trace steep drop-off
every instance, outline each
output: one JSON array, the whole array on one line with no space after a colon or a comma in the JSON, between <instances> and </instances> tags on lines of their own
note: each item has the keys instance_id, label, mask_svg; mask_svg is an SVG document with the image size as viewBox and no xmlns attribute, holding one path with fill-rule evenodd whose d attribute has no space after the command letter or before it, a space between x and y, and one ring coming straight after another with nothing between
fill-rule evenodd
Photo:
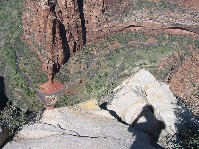
<instances>
[{"instance_id":1,"label":"steep drop-off","mask_svg":"<svg viewBox=\"0 0 199 149\"><path fill-rule=\"evenodd\" d=\"M37 1L32 1L26 0L25 3L26 9L23 15L22 21L23 19L24 38L25 40L31 48L31 49L36 51L38 55L42 62L42 67L48 74L49 79L52 79L54 73L58 71L59 67L66 62L70 55L72 53L78 49L83 45L82 32L80 15L77 1L65 1L61 0L55 1L49 1L45 0Z\"/></svg>"},{"instance_id":2,"label":"steep drop-off","mask_svg":"<svg viewBox=\"0 0 199 149\"><path fill-rule=\"evenodd\" d=\"M42 68L47 72L49 80L52 80L54 73L58 72L60 67L67 61L71 54L75 52L83 46L83 44L90 42L94 42L101 38L106 37L111 33L109 32L114 32L121 28L121 27L115 29L110 27L114 27L112 23L117 21L122 13L128 9L129 4L128 0L115 0L117 1L107 0L96 1L90 0L79 0L75 1L71 0L66 1L62 0L42 0L32 1L26 0L25 3L26 10L23 14L23 19L24 39L28 44L32 50L36 51L39 57L42 62ZM106 15L109 14L109 17Z\"/></svg>"},{"instance_id":3,"label":"steep drop-off","mask_svg":"<svg viewBox=\"0 0 199 149\"><path fill-rule=\"evenodd\" d=\"M170 39L169 35L171 34L186 35L184 34L193 36L194 40L198 40L198 30L199 28L198 13L193 10L182 7L186 3L190 4L194 2L194 0L189 2L173 0L168 1L150 0L144 0L140 1L134 0L99 0L101 1L93 0L78 0L74 1L70 0L50 0L52 1L44 0L30 1L26 0L26 9L23 15L24 40L28 43L32 50L36 51L42 62L42 68L47 72L51 87L54 75L60 69L65 62L67 62L72 53L73 53L80 49L84 44L91 43L95 45L102 39L111 38L114 33L119 39L118 32L132 31L141 30L145 32L157 34L156 32L169 34L164 36L169 38L164 40L163 44ZM65 69L61 78L66 77L68 72L68 76L74 76L73 70L69 67ZM77 67L77 71L80 66L80 72L89 67L89 65L82 63ZM175 87L175 80L171 87L177 91L179 86ZM175 43L176 37L171 43L173 44L182 44L182 40L177 43ZM136 38L139 42L139 34L135 34ZM77 53L86 58L86 55L79 53ZM70 59L72 63L76 63L76 60L74 61ZM73 66L69 61L68 65ZM187 41L190 41L190 37L188 37ZM89 57L84 59L91 60ZM127 37L121 40L125 41ZM176 2L181 5L182 6L177 5ZM54 76L57 80L61 81ZM67 79L61 79L64 80L69 80Z\"/></svg>"},{"instance_id":4,"label":"steep drop-off","mask_svg":"<svg viewBox=\"0 0 199 149\"><path fill-rule=\"evenodd\" d=\"M132 9L137 2L138 1L122 0L75 0L77 1L69 0L39 0L33 1L25 0L25 11L23 14L23 19L24 39L32 49L36 51L38 55L42 62L42 68L47 72L49 80L53 79L54 74L58 72L60 67L69 59L70 55L80 49L84 44L93 42L96 43L99 39L108 37L110 35L122 30L127 27L132 26L148 28L152 29L157 28L165 28L169 25L162 24L157 27L158 24L153 23L157 18L154 17L158 14L153 14L149 16L149 20L147 20L147 16L141 16L142 12L140 15L141 18L136 17L136 13L134 17L128 16L128 11ZM170 0L172 2L192 7L192 3L195 1L184 1ZM157 6L166 6L169 4L162 2L162 4ZM172 16L173 18L172 13L167 14ZM191 26L184 26L189 28ZM184 18L182 15L182 19ZM164 22L166 21L164 18Z\"/></svg>"}]
</instances>

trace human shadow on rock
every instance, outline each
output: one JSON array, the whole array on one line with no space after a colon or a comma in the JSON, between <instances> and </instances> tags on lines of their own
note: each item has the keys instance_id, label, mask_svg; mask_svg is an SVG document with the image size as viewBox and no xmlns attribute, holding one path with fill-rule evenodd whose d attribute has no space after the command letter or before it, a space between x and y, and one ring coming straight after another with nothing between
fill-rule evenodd
<instances>
[{"instance_id":1,"label":"human shadow on rock","mask_svg":"<svg viewBox=\"0 0 199 149\"><path fill-rule=\"evenodd\" d=\"M137 130L145 133L149 135L151 140L152 145L157 148L164 148L159 145L158 144L158 140L160 136L161 132L165 127L165 126L164 122L159 120L155 118L154 113L154 109L152 105L145 105L142 110L135 120L134 120L129 128L129 130L130 132L132 127ZM131 147L133 149L138 148L137 144L135 142L139 140L135 140ZM138 136L135 137L138 138Z\"/></svg>"},{"instance_id":2,"label":"human shadow on rock","mask_svg":"<svg viewBox=\"0 0 199 149\"><path fill-rule=\"evenodd\" d=\"M136 136L136 138L131 147L131 149L136 149L145 148L149 149L158 148L164 148L157 144L157 143L162 130L166 127L165 126L164 122L161 121L156 119L154 115L154 110L153 106L149 105L145 106L137 117L132 123L131 125L122 120L123 119L119 116L118 116L116 112L107 108L107 102L105 102L100 105L100 108L106 110L114 117L120 122L124 124L129 126L128 131L132 133L132 134ZM149 136L151 140L149 141L152 141L147 144L148 143L141 143L145 141L141 140L143 139L143 134L145 134ZM151 146L150 144L151 142Z\"/></svg>"}]
</instances>

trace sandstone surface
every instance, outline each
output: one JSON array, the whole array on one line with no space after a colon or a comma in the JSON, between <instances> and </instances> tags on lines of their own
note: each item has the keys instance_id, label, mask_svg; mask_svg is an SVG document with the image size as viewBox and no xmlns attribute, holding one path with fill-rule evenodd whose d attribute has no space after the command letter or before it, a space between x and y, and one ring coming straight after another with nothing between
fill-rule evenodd
<instances>
[{"instance_id":1,"label":"sandstone surface","mask_svg":"<svg viewBox=\"0 0 199 149\"><path fill-rule=\"evenodd\" d=\"M155 148L154 143L162 144L160 139L165 139L166 135L175 133L176 131L175 127L176 119L174 112L176 105L176 99L170 91L168 86L155 80L152 74L143 69L139 71L130 77L114 90L115 95L111 102L107 107L99 106L95 99L69 107L65 107L49 110L45 110L41 120L33 124L23 126L22 130L17 133L13 141L9 143L4 147L5 149L16 148L61 148L126 148Z\"/></svg>"},{"instance_id":2,"label":"sandstone surface","mask_svg":"<svg viewBox=\"0 0 199 149\"><path fill-rule=\"evenodd\" d=\"M153 148L150 144L149 136L144 133L137 131L134 129L120 123L115 120L111 119L101 116L95 115L89 112L79 108L71 107L66 108L62 108L50 110L45 111L42 119L40 123L36 123L32 125L28 126L28 125L24 126L22 130L19 132L15 138L15 140L8 144L4 147L5 149L16 148L20 149L25 148L36 148L40 149L55 148L91 148L130 148L133 144L138 148L146 147L149 148Z\"/></svg>"},{"instance_id":3,"label":"sandstone surface","mask_svg":"<svg viewBox=\"0 0 199 149\"><path fill-rule=\"evenodd\" d=\"M177 119L176 118L174 111L176 107L177 100L169 89L169 88L166 84L156 81L156 80L152 74L151 74L147 71L143 69L139 71L134 75L125 81L119 86L115 89L115 93L114 98L111 103L108 107L109 110L113 110L114 111L125 121L129 124L132 124L140 113L144 110L142 109L147 106L147 104L152 106L155 116L161 118L158 120L163 120L169 132L174 133L175 133L175 124ZM148 115L149 117L144 121L151 120L149 113ZM153 127L151 127L151 131L153 131Z\"/></svg>"}]
</instances>

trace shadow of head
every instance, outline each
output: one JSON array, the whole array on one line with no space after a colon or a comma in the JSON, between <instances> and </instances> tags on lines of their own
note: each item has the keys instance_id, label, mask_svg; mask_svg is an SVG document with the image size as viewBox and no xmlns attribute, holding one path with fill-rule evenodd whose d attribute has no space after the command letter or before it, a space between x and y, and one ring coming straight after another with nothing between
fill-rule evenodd
<instances>
[{"instance_id":1,"label":"shadow of head","mask_svg":"<svg viewBox=\"0 0 199 149\"><path fill-rule=\"evenodd\" d=\"M146 107L150 109L148 110L152 111L150 112L154 114L154 109L152 105L148 104Z\"/></svg>"},{"instance_id":2,"label":"shadow of head","mask_svg":"<svg viewBox=\"0 0 199 149\"><path fill-rule=\"evenodd\" d=\"M109 103L105 102L100 105L98 106L102 109L107 110L107 104Z\"/></svg>"}]
</instances>

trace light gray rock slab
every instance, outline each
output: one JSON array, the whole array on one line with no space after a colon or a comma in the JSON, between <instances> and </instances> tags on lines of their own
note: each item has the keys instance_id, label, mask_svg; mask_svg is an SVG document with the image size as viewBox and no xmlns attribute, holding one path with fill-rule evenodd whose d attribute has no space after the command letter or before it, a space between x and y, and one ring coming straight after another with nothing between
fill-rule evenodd
<instances>
[{"instance_id":1,"label":"light gray rock slab","mask_svg":"<svg viewBox=\"0 0 199 149\"><path fill-rule=\"evenodd\" d=\"M29 148L34 149L53 149L55 148L64 149L71 148L69 149L84 148L103 149L108 148L121 149L131 148L133 145L138 147L143 146L150 148L154 148L151 145L149 136L144 133L134 129L127 125L120 123L116 120L109 118L93 114L86 111L82 109L74 107L64 107L59 109L48 110L44 112L41 122L36 123L31 125L25 125L20 132L16 135L15 139L4 147L6 149L12 149L13 147L19 149Z\"/></svg>"},{"instance_id":2,"label":"light gray rock slab","mask_svg":"<svg viewBox=\"0 0 199 149\"><path fill-rule=\"evenodd\" d=\"M77 148L86 149L90 148L95 149L108 149L106 148L115 149L131 149L129 148L138 149L145 148L150 149L154 149L154 147L153 147L147 143L139 141L125 142L127 141L115 139L110 137L107 138L103 137L96 138L84 137L80 137L64 135L54 135L56 136L45 137L47 138L29 140L15 141L6 145L4 148L5 149L11 149L15 148L20 149L56 149L54 148L63 149L79 149Z\"/></svg>"},{"instance_id":3,"label":"light gray rock slab","mask_svg":"<svg viewBox=\"0 0 199 149\"><path fill-rule=\"evenodd\" d=\"M127 122L128 124L132 124L139 115L143 110L143 107L146 107L148 103L149 104L153 107L155 116L157 118L159 118L165 122L166 128L169 132L174 133L176 132L175 124L177 119L175 114L174 111L176 107L176 104L177 100L169 89L168 85L165 84L161 82L158 82L151 73L144 69L142 69L135 74L124 81L121 85L114 89L114 98L111 103L108 107L109 110L116 111L117 115L121 117L123 121ZM153 127L150 128L153 129Z\"/></svg>"}]
</instances>

